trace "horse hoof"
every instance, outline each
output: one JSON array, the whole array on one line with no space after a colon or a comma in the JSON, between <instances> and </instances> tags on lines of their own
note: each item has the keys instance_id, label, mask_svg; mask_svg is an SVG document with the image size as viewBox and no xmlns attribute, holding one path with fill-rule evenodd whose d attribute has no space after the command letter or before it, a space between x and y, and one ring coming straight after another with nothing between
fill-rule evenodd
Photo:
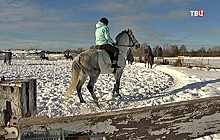
<instances>
[{"instance_id":1,"label":"horse hoof","mask_svg":"<svg viewBox=\"0 0 220 140\"><path fill-rule=\"evenodd\" d=\"M81 99L80 103L86 103L86 101L82 100Z\"/></svg>"},{"instance_id":2,"label":"horse hoof","mask_svg":"<svg viewBox=\"0 0 220 140\"><path fill-rule=\"evenodd\" d=\"M72 96L64 96L64 99L68 99Z\"/></svg>"},{"instance_id":3,"label":"horse hoof","mask_svg":"<svg viewBox=\"0 0 220 140\"><path fill-rule=\"evenodd\" d=\"M116 94L118 95L114 94L113 97L118 97L120 95Z\"/></svg>"},{"instance_id":4,"label":"horse hoof","mask_svg":"<svg viewBox=\"0 0 220 140\"><path fill-rule=\"evenodd\" d=\"M113 94L113 97L117 97L121 98L123 97L119 94Z\"/></svg>"},{"instance_id":5,"label":"horse hoof","mask_svg":"<svg viewBox=\"0 0 220 140\"><path fill-rule=\"evenodd\" d=\"M95 104L96 104L99 109L100 107L100 106L98 102L95 102Z\"/></svg>"},{"instance_id":6,"label":"horse hoof","mask_svg":"<svg viewBox=\"0 0 220 140\"><path fill-rule=\"evenodd\" d=\"M98 98L97 100L94 100L94 102L97 106L98 107L100 108L100 106L98 102Z\"/></svg>"},{"instance_id":7,"label":"horse hoof","mask_svg":"<svg viewBox=\"0 0 220 140\"><path fill-rule=\"evenodd\" d=\"M123 97L119 94L115 96L118 97L120 99Z\"/></svg>"}]
</instances>

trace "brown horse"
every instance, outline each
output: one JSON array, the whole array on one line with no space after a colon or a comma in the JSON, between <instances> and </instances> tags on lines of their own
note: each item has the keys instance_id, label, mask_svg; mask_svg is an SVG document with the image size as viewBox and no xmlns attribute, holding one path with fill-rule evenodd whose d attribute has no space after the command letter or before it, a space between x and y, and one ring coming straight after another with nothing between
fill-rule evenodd
<instances>
[{"instance_id":1,"label":"brown horse","mask_svg":"<svg viewBox=\"0 0 220 140\"><path fill-rule=\"evenodd\" d=\"M150 67L151 69L154 62L154 56L151 52L150 54L145 54L144 59L145 67L146 69L146 63L148 63L148 69Z\"/></svg>"},{"instance_id":2,"label":"brown horse","mask_svg":"<svg viewBox=\"0 0 220 140\"><path fill-rule=\"evenodd\" d=\"M134 61L134 57L131 49L130 47L129 50L128 49L126 59L128 62L128 64L131 64L131 66Z\"/></svg>"}]
</instances>

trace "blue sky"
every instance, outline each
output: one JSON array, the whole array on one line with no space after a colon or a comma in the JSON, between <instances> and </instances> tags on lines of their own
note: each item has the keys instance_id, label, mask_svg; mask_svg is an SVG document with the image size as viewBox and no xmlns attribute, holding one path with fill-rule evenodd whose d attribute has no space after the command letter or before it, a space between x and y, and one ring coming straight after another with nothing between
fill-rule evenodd
<instances>
[{"instance_id":1,"label":"blue sky","mask_svg":"<svg viewBox=\"0 0 220 140\"><path fill-rule=\"evenodd\" d=\"M111 36L114 40L117 34L126 29L130 28L133 32L140 44L147 42L153 47L157 45L163 46L165 44L173 45L174 44L179 45L183 44L187 46L188 50L192 49L196 50L202 47L207 48L220 45L220 7L219 9L220 1L218 0L0 0L0 49L13 49L11 48L25 49L36 48L48 50L61 50L83 48L88 48L94 44L95 36L94 37L95 25L100 18L104 17L108 18L110 22L109 24ZM203 17L191 17L189 10L204 10L205 14Z\"/></svg>"}]
</instances>

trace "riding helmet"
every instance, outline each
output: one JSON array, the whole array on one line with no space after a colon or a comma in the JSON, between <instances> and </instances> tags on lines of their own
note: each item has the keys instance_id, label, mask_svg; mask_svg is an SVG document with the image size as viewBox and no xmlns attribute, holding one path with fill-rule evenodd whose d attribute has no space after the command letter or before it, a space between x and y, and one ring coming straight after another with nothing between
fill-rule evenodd
<instances>
[{"instance_id":1,"label":"riding helmet","mask_svg":"<svg viewBox=\"0 0 220 140\"><path fill-rule=\"evenodd\" d=\"M105 24L106 25L108 25L109 22L107 18L101 18L100 21L101 22Z\"/></svg>"}]
</instances>

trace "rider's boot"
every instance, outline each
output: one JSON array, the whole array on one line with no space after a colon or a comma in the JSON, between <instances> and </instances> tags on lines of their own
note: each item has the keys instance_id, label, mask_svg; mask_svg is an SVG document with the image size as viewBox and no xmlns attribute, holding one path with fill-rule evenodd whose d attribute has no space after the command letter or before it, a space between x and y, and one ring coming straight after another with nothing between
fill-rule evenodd
<instances>
[{"instance_id":1,"label":"rider's boot","mask_svg":"<svg viewBox=\"0 0 220 140\"><path fill-rule=\"evenodd\" d=\"M122 67L118 66L117 61L113 60L112 66L110 67L115 68L120 68Z\"/></svg>"}]
</instances>

